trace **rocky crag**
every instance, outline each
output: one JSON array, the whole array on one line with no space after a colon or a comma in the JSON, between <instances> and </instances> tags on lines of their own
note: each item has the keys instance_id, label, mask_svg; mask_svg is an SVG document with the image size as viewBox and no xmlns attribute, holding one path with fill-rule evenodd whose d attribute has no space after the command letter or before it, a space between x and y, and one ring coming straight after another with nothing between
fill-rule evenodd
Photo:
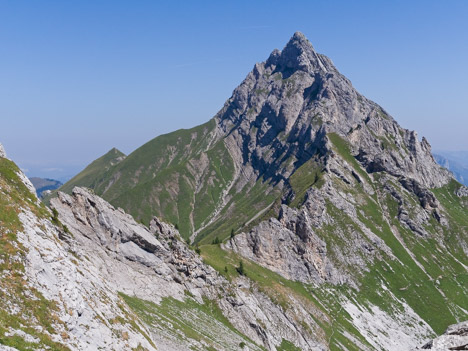
<instances>
[{"instance_id":1,"label":"rocky crag","mask_svg":"<svg viewBox=\"0 0 468 351\"><path fill-rule=\"evenodd\" d=\"M449 326L443 335L438 337L424 345L421 349L427 349L440 351L453 350L468 350L468 322L463 322L458 324Z\"/></svg>"}]
</instances>

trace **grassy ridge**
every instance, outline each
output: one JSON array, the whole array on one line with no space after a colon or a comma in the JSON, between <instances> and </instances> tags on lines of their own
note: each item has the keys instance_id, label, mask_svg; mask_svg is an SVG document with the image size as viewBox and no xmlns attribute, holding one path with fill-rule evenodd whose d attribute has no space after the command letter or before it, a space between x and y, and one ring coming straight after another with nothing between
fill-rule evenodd
<instances>
[{"instance_id":1,"label":"grassy ridge","mask_svg":"<svg viewBox=\"0 0 468 351\"><path fill-rule=\"evenodd\" d=\"M166 221L177 225L183 237L188 238L191 233L202 226L208 219L220 202L223 191L232 180L234 172L234 164L223 140L215 140L213 133L216 121L212 120L207 123L191 129L178 131L157 137L136 150L122 161L108 167L103 167L103 161L109 160L106 155L95 161L82 172L58 190L69 192L77 185L89 187L112 204L123 208L141 222L148 224L152 216L158 216Z\"/></svg>"},{"instance_id":2,"label":"grassy ridge","mask_svg":"<svg viewBox=\"0 0 468 351\"><path fill-rule=\"evenodd\" d=\"M90 188L94 188L98 184L105 175L108 170L116 163L118 163L118 159L126 156L124 154L115 148L113 148L103 156L94 161L89 165L82 171L61 187L59 190L70 194L74 186L78 186Z\"/></svg>"}]
</instances>

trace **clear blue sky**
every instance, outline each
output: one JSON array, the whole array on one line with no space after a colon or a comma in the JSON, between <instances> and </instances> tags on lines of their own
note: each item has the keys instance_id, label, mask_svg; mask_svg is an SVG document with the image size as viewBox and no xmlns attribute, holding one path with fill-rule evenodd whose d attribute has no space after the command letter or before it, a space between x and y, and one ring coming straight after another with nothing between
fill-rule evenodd
<instances>
[{"instance_id":1,"label":"clear blue sky","mask_svg":"<svg viewBox=\"0 0 468 351\"><path fill-rule=\"evenodd\" d=\"M318 51L327 55L364 95L380 104L406 128L417 130L420 136L426 136L436 149L468 150L468 1L229 1L42 1L0 0L0 139L11 158L32 175L59 177L76 172L114 146L127 153L160 134L197 125L210 119L257 62L265 60L274 48L282 48L296 30L302 31Z\"/></svg>"}]
</instances>

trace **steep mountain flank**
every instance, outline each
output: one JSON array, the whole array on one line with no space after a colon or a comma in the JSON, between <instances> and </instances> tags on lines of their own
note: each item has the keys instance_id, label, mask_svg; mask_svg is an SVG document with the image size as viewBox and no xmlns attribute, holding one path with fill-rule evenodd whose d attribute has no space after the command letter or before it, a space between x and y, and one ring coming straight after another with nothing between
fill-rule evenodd
<instances>
[{"instance_id":1,"label":"steep mountain flank","mask_svg":"<svg viewBox=\"0 0 468 351\"><path fill-rule=\"evenodd\" d=\"M178 225L184 237L191 236L194 241L210 242L215 236L226 237L233 230L237 232L270 210L279 211L278 203L298 201L325 170L332 148L331 138L342 139L349 144L351 157L368 173L384 171L395 176L413 179L426 188L439 187L449 182L451 176L435 163L426 140L419 141L415 132L403 129L380 107L359 94L345 77L341 75L327 57L317 53L301 33L296 33L282 51L275 50L265 62L256 65L218 114L209 122L201 126L157 137L102 174L95 176L86 184L72 180L61 189L69 193L74 185L88 186L115 205L124 208L146 224L154 214Z\"/></svg>"},{"instance_id":2,"label":"steep mountain flank","mask_svg":"<svg viewBox=\"0 0 468 351\"><path fill-rule=\"evenodd\" d=\"M187 247L174 227L153 217L149 228L135 222L133 218L85 189L75 188L71 196L60 192L51 202L52 212L39 202L30 183L12 161L0 157L0 231L0 275L0 349L11 350L51 349L56 350L96 350L101 349L128 350L237 350L242 347L251 350L274 350L294 344L304 349L327 349L327 339L321 325L329 323L331 319L311 301L304 303L300 294L289 294L288 301L296 308L287 310L276 302L283 292L274 293L262 289L253 281L235 274L233 268L227 279L205 264L198 255Z\"/></svg>"}]
</instances>

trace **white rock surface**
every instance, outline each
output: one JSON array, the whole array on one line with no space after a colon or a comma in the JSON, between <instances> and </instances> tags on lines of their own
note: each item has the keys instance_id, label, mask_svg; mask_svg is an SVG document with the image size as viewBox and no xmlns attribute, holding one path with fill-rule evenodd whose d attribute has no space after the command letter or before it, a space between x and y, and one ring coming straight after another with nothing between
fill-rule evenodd
<instances>
[{"instance_id":1,"label":"white rock surface","mask_svg":"<svg viewBox=\"0 0 468 351\"><path fill-rule=\"evenodd\" d=\"M0 157L5 158L7 157L5 150L2 144L0 142Z\"/></svg>"},{"instance_id":2,"label":"white rock surface","mask_svg":"<svg viewBox=\"0 0 468 351\"><path fill-rule=\"evenodd\" d=\"M444 334L440 336L425 344L421 349L428 349L436 351L461 350L468 350L468 320L460 323L449 326Z\"/></svg>"},{"instance_id":3,"label":"white rock surface","mask_svg":"<svg viewBox=\"0 0 468 351\"><path fill-rule=\"evenodd\" d=\"M421 319L407 304L403 303L405 309L403 313L396 310L390 315L375 305L365 306L357 305L350 301L343 304L344 308L352 318L353 324L361 333L366 339L370 343L377 349L392 351L398 351L407 350L420 344L422 340L427 339L432 333L431 327Z\"/></svg>"},{"instance_id":4,"label":"white rock surface","mask_svg":"<svg viewBox=\"0 0 468 351\"><path fill-rule=\"evenodd\" d=\"M69 336L64 342L75 350L93 350L104 349L127 350L141 346L151 350L156 350L142 334L135 331L130 324L110 323L119 317L127 321L131 311L124 311L118 306L124 306L116 292L115 287L107 283L105 275L96 266L76 259L66 243L57 239L59 234L54 226L46 220L40 220L32 213L27 211L19 215L25 231L18 234L18 238L27 250L25 261L26 274L29 278L29 283L38 290L49 300L56 301L60 311L59 319L64 322L66 327L63 331ZM145 330L145 326L140 324L140 329Z\"/></svg>"}]
</instances>

